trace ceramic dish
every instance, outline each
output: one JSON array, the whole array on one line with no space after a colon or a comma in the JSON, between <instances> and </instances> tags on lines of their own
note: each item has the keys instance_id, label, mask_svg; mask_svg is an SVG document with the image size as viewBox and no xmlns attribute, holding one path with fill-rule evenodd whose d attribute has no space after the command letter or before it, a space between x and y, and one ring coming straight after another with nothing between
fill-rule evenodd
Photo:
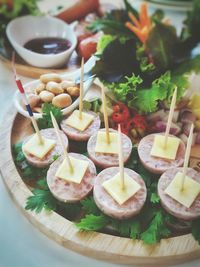
<instances>
[{"instance_id":1,"label":"ceramic dish","mask_svg":"<svg viewBox=\"0 0 200 267\"><path fill-rule=\"evenodd\" d=\"M16 91L14 98L14 102L17 109L19 113L26 117L29 117L28 113L26 110L22 100L21 95L19 91ZM80 69L77 70L66 74L59 75L63 80L67 79L78 80L80 75ZM40 82L39 80L34 80L24 85L24 88L26 92L33 92L36 87ZM79 102L79 96L71 105L63 109L62 108L63 115L66 115L70 113L78 106ZM89 72L92 68L94 65L96 60L95 57L92 57L85 63L84 68L85 73ZM88 78L84 83L84 95L87 93L94 80L94 78ZM34 115L36 119L41 117L42 115L39 113L34 113Z\"/></svg>"},{"instance_id":2,"label":"ceramic dish","mask_svg":"<svg viewBox=\"0 0 200 267\"><path fill-rule=\"evenodd\" d=\"M17 52L25 61L31 65L42 68L59 67L67 63L72 54L75 49L77 43L77 39L75 34L73 30L74 24L70 25L64 22L59 19L48 16L35 17L30 15L13 19L8 25L6 29L6 33L9 40L12 45ZM52 54L46 55L33 52L27 49L22 46L28 41L37 38L44 38L47 37L55 37L67 39L71 44L69 48L63 52L56 54Z\"/></svg>"}]
</instances>

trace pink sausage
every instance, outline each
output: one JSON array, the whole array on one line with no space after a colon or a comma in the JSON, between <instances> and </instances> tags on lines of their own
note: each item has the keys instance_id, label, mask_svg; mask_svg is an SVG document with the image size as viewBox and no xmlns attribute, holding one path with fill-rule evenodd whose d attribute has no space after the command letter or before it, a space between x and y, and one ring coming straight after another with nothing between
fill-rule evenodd
<instances>
[{"instance_id":1,"label":"pink sausage","mask_svg":"<svg viewBox=\"0 0 200 267\"><path fill-rule=\"evenodd\" d=\"M55 176L56 172L63 160L62 156L52 163L47 173L47 183L51 192L54 196L56 198L60 201L65 202L75 202L79 201L84 198L92 191L93 187L94 180L96 176L96 170L95 166L91 160L90 160L85 156L80 154L74 153L69 153L69 155L75 158L87 161L89 162L89 165L87 170L80 184L75 183L73 182L69 182L63 179L59 178Z\"/></svg>"},{"instance_id":2,"label":"pink sausage","mask_svg":"<svg viewBox=\"0 0 200 267\"><path fill-rule=\"evenodd\" d=\"M56 144L52 150L42 159L40 159L26 152L23 148L24 144L34 135L32 135L25 139L22 146L22 150L26 158L26 159L30 165L40 168L44 168L49 166L54 160L53 156L54 157L56 155L60 156L62 153L62 148L58 142L57 141L57 137L54 129L53 128L49 128L47 129L41 130L40 132L42 136L56 141ZM67 149L68 147L68 139L65 134L61 131L60 132L60 133L66 147Z\"/></svg>"},{"instance_id":3,"label":"pink sausage","mask_svg":"<svg viewBox=\"0 0 200 267\"><path fill-rule=\"evenodd\" d=\"M174 160L170 160L157 157L151 156L151 150L153 145L155 134L151 134L149 135L144 137L140 142L138 146L138 152L141 163L143 164L146 169L153 173L157 174L161 174L165 172L167 170L172 167L178 167L183 165L185 152L185 146L183 142L181 141L176 155L176 159Z\"/></svg>"},{"instance_id":4,"label":"pink sausage","mask_svg":"<svg viewBox=\"0 0 200 267\"><path fill-rule=\"evenodd\" d=\"M172 198L167 194L164 192L165 190L174 178L177 172L181 172L184 168L170 168L172 169L168 169L165 173L163 173L159 180L158 185L158 193L160 197L162 206L167 212L176 217L180 219L187 220L192 220L198 217L200 217L200 193L190 208L188 208L178 202ZM199 183L200 183L200 173L191 168L188 168L187 172L187 176L188 176Z\"/></svg>"},{"instance_id":5,"label":"pink sausage","mask_svg":"<svg viewBox=\"0 0 200 267\"><path fill-rule=\"evenodd\" d=\"M103 182L112 178L119 172L119 167L112 167L104 170L99 173L96 178L94 184L94 188L93 193L96 204L102 212L111 217L116 218L121 220L126 219L127 219L138 214L141 210L146 200L147 194L147 192L145 184L142 178L137 173L130 169L126 168L124 169L127 174L138 183L141 185L141 189L134 195L123 204L119 205L102 186Z\"/></svg>"},{"instance_id":6,"label":"pink sausage","mask_svg":"<svg viewBox=\"0 0 200 267\"><path fill-rule=\"evenodd\" d=\"M103 169L106 168L119 165L118 154L97 153L96 154L95 149L97 138L97 132L92 136L91 136L88 142L87 147L88 154L90 158L95 164L96 165ZM131 154L132 148L132 143L129 137L124 134L122 134L122 142L123 150L124 162L126 163L128 160ZM117 134L117 131L113 129L110 129L110 132L116 132ZM101 129L101 131L105 131L105 129Z\"/></svg>"}]
</instances>

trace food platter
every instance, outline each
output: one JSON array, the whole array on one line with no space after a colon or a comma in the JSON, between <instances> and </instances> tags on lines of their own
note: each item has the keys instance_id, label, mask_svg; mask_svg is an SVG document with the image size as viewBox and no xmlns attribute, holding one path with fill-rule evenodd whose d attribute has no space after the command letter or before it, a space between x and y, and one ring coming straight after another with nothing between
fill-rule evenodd
<instances>
[{"instance_id":1,"label":"food platter","mask_svg":"<svg viewBox=\"0 0 200 267\"><path fill-rule=\"evenodd\" d=\"M43 233L65 247L87 256L120 264L158 264L163 265L189 261L200 256L199 208L200 198L200 111L199 107L200 99L198 88L191 90L192 77L199 74L199 57L185 59L184 63L178 71L171 70L171 64L184 55L166 59L159 44L152 61L146 54L144 47L147 46L150 52L154 50L154 44L157 39L157 32L168 32L174 46L165 47L166 56L175 52L174 38L178 40L176 34L167 23L162 21L154 25L153 20L148 14L147 4L143 3L139 13L125 1L125 9L117 12L126 12L126 18L118 17L114 11L110 23L120 25L121 30L117 29L114 35L99 35L98 27L104 25L104 18L99 18L98 23L89 24L95 33L91 42L95 41L95 51L100 53L91 71L99 80L101 96L90 101L83 100L87 72L82 58L80 73L80 83L69 74L71 80L65 80L63 75L52 69L41 73L33 70L29 74L40 79L33 82L32 94L28 96L29 84L23 86L16 74L16 83L27 111L24 118L13 109L8 112L6 123L2 128L0 146L2 152L0 158L0 167L4 181L12 197L27 218ZM74 98L79 108L66 117L63 108L70 106ZM71 71L80 65L75 53L66 69ZM120 41L115 35L120 33L131 38ZM95 91L92 76L87 90ZM142 51L136 53L138 40ZM38 121L34 112L42 112ZM190 40L194 48L198 40ZM10 65L9 55L5 61ZM84 48L84 39L79 47ZM139 74L131 73L136 68ZM164 42L163 33L159 38ZM20 72L17 65L17 73L28 75ZM191 14L195 17L196 9ZM167 172L167 179L162 178ZM19 113L23 114L16 104ZM129 56L134 54L135 60ZM16 63L22 62L17 58ZM85 64L90 65L90 60ZM32 135L34 129L36 134Z\"/></svg>"},{"instance_id":2,"label":"food platter","mask_svg":"<svg viewBox=\"0 0 200 267\"><path fill-rule=\"evenodd\" d=\"M134 241L130 239L94 232L80 232L71 222L54 212L49 213L44 211L38 214L28 211L24 209L27 197L32 194L29 187L24 183L17 170L13 159L11 145L22 139L32 131L29 120L21 116L12 108L8 114L6 124L1 129L1 136L0 147L1 151L0 160L0 167L4 181L10 194L14 201L29 221L38 229L47 236L65 247L87 256L120 264L156 264L173 264L188 261L200 257L200 248L198 244L190 234L164 239L156 245L150 246L144 245L142 241ZM199 170L200 163L199 146L193 147L191 162L195 169Z\"/></svg>"}]
</instances>

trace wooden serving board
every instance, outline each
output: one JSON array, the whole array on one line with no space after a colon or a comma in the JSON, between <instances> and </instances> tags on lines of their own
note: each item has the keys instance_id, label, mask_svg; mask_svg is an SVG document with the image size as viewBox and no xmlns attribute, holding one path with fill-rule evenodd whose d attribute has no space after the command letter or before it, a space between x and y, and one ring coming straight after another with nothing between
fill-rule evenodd
<instances>
[{"instance_id":1,"label":"wooden serving board","mask_svg":"<svg viewBox=\"0 0 200 267\"><path fill-rule=\"evenodd\" d=\"M66 66L63 66L63 68L57 68L59 69L51 68L39 68L32 66L28 64L22 59L18 56L17 55L16 65L15 63L16 70L19 75L25 76L31 78L39 79L40 75L53 72L56 73L62 74L75 70L80 67L80 60L77 55L75 51L72 55L72 56ZM0 50L0 59L7 68L12 69L11 59L9 55L7 55Z\"/></svg>"},{"instance_id":2,"label":"wooden serving board","mask_svg":"<svg viewBox=\"0 0 200 267\"><path fill-rule=\"evenodd\" d=\"M0 169L2 173L4 182L12 198L29 221L43 233L63 246L86 256L121 264L148 264L166 265L184 262L200 257L200 247L191 234L184 235L167 239L163 239L159 244L152 246L144 245L143 241L134 241L128 238L123 238L95 232L82 232L77 229L72 222L62 217L54 212L42 212L38 214L24 209L27 198L32 195L28 187L23 181L18 172L14 163L12 155L11 145L23 139L31 130L30 121L16 112L13 108L8 112L6 121L0 130ZM200 146L193 148L191 162L196 169L200 170Z\"/></svg>"}]
</instances>

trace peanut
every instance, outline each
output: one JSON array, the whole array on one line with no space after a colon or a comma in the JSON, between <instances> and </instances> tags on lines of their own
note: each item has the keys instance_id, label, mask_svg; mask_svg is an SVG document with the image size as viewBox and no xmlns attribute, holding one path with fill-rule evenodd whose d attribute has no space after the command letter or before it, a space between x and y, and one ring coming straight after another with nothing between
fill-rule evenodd
<instances>
[{"instance_id":1,"label":"peanut","mask_svg":"<svg viewBox=\"0 0 200 267\"><path fill-rule=\"evenodd\" d=\"M59 83L62 81L62 80L59 74L55 73L47 73L49 74L44 74L40 76L40 80L41 82L46 84L47 83L51 81L53 81Z\"/></svg>"},{"instance_id":2,"label":"peanut","mask_svg":"<svg viewBox=\"0 0 200 267\"><path fill-rule=\"evenodd\" d=\"M44 89L45 91L45 84L44 83L40 83L40 85L39 83L35 89L35 93L37 94L41 94L39 93L42 92Z\"/></svg>"},{"instance_id":3,"label":"peanut","mask_svg":"<svg viewBox=\"0 0 200 267\"><path fill-rule=\"evenodd\" d=\"M60 84L52 81L50 82L48 82L46 86L46 89L56 95L63 93L64 91Z\"/></svg>"},{"instance_id":4,"label":"peanut","mask_svg":"<svg viewBox=\"0 0 200 267\"><path fill-rule=\"evenodd\" d=\"M75 97L79 96L80 91L79 87L75 86L71 87L69 87L68 86L67 91L71 96Z\"/></svg>"},{"instance_id":5,"label":"peanut","mask_svg":"<svg viewBox=\"0 0 200 267\"><path fill-rule=\"evenodd\" d=\"M61 86L66 92L67 90L68 87L72 87L76 85L74 81L72 80L64 80L63 82L62 80Z\"/></svg>"},{"instance_id":6,"label":"peanut","mask_svg":"<svg viewBox=\"0 0 200 267\"><path fill-rule=\"evenodd\" d=\"M45 90L43 91L39 94L39 95L41 99L43 102L48 102L46 103L51 102L52 102L52 98L53 99L55 95L51 92Z\"/></svg>"},{"instance_id":7,"label":"peanut","mask_svg":"<svg viewBox=\"0 0 200 267\"><path fill-rule=\"evenodd\" d=\"M64 93L59 95L58 95L53 98L52 103L55 106L60 108L64 108L69 106L70 104L71 106L72 100L69 94Z\"/></svg>"}]
</instances>

